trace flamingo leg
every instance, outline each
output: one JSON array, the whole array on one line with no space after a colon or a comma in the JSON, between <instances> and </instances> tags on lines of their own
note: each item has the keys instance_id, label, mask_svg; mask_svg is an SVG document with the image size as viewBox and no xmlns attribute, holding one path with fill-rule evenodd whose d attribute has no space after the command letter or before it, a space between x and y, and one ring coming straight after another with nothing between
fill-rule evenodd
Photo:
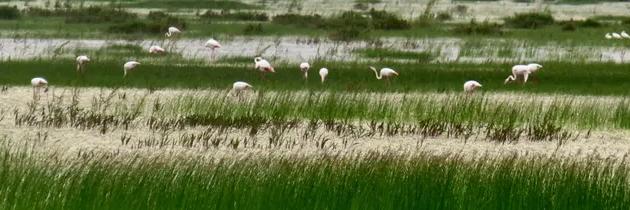
<instances>
[{"instance_id":1,"label":"flamingo leg","mask_svg":"<svg viewBox=\"0 0 630 210\"><path fill-rule=\"evenodd\" d=\"M37 87L33 87L33 100L38 100L38 92L39 88Z\"/></svg>"}]
</instances>

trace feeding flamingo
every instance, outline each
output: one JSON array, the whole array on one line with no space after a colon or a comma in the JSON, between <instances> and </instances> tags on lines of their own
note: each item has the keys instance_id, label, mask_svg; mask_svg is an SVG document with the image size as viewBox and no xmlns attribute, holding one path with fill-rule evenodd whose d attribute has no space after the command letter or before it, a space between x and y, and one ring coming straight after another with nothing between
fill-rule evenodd
<instances>
[{"instance_id":1,"label":"feeding flamingo","mask_svg":"<svg viewBox=\"0 0 630 210\"><path fill-rule=\"evenodd\" d=\"M124 76L122 77L127 77L125 76L129 73L128 72L134 69L139 65L140 65L140 63L136 61L128 61L130 62L126 62L123 66L124 72Z\"/></svg>"},{"instance_id":2,"label":"feeding flamingo","mask_svg":"<svg viewBox=\"0 0 630 210\"><path fill-rule=\"evenodd\" d=\"M236 81L238 82L233 83L232 91L236 96L240 96L240 95L242 92L247 90L253 88L253 86L245 82L241 81Z\"/></svg>"},{"instance_id":3,"label":"feeding flamingo","mask_svg":"<svg viewBox=\"0 0 630 210\"><path fill-rule=\"evenodd\" d=\"M168 32L165 33L166 36L169 37L177 35L181 33L181 30L175 27L172 26L168 28Z\"/></svg>"},{"instance_id":4,"label":"feeding flamingo","mask_svg":"<svg viewBox=\"0 0 630 210\"><path fill-rule=\"evenodd\" d=\"M76 58L77 67L77 71L78 73L82 73L85 72L86 65L90 62L90 59L85 55L81 55Z\"/></svg>"},{"instance_id":5,"label":"feeding flamingo","mask_svg":"<svg viewBox=\"0 0 630 210\"><path fill-rule=\"evenodd\" d=\"M260 57L256 57L254 61L255 61L255 69L259 70L262 74L263 76L264 74L265 73L274 73L275 71L271 64L266 60Z\"/></svg>"},{"instance_id":6,"label":"feeding flamingo","mask_svg":"<svg viewBox=\"0 0 630 210\"><path fill-rule=\"evenodd\" d=\"M39 99L40 89L44 87L43 91L44 93L48 92L48 83L45 79L40 77L36 77L31 80L31 82L33 89L33 99L35 100Z\"/></svg>"},{"instance_id":7,"label":"feeding flamingo","mask_svg":"<svg viewBox=\"0 0 630 210\"><path fill-rule=\"evenodd\" d=\"M310 64L306 62L304 62L299 65L299 66L305 80L308 78L308 71L310 68Z\"/></svg>"},{"instance_id":8,"label":"feeding flamingo","mask_svg":"<svg viewBox=\"0 0 630 210\"><path fill-rule=\"evenodd\" d=\"M482 87L482 86L479 82L472 80L465 82L463 86L464 90L467 94L472 94L477 89Z\"/></svg>"},{"instance_id":9,"label":"feeding flamingo","mask_svg":"<svg viewBox=\"0 0 630 210\"><path fill-rule=\"evenodd\" d=\"M375 68L371 66L369 67L375 74L377 79L380 80L384 78L385 78L388 84L389 84L389 79L392 77L400 75L394 70L390 68L383 68L379 71L381 72L377 72L376 68Z\"/></svg>"},{"instance_id":10,"label":"feeding flamingo","mask_svg":"<svg viewBox=\"0 0 630 210\"><path fill-rule=\"evenodd\" d=\"M539 64L533 63L532 64L524 65L517 65L513 66L512 71L512 75L509 75L504 82L505 85L511 81L516 81L519 76L523 76L523 85L527 82L529 75L543 68L543 66Z\"/></svg>"},{"instance_id":11,"label":"feeding flamingo","mask_svg":"<svg viewBox=\"0 0 630 210\"><path fill-rule=\"evenodd\" d=\"M321 68L319 71L320 79L321 77L321 82L324 83L327 76L329 72L330 71L326 68Z\"/></svg>"},{"instance_id":12,"label":"feeding flamingo","mask_svg":"<svg viewBox=\"0 0 630 210\"><path fill-rule=\"evenodd\" d=\"M205 43L205 47L212 49L211 50L211 58L214 58L216 48L217 49L222 48L222 45L216 40L212 38L211 38Z\"/></svg>"},{"instance_id":13,"label":"feeding flamingo","mask_svg":"<svg viewBox=\"0 0 630 210\"><path fill-rule=\"evenodd\" d=\"M149 49L149 53L152 54L161 54L165 53L165 49L159 46L151 46Z\"/></svg>"}]
</instances>

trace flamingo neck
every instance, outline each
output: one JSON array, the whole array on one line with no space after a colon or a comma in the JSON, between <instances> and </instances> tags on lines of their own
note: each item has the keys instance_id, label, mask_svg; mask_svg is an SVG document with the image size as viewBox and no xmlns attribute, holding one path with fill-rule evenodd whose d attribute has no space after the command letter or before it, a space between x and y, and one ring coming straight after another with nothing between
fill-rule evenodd
<instances>
[{"instance_id":1,"label":"flamingo neck","mask_svg":"<svg viewBox=\"0 0 630 210\"><path fill-rule=\"evenodd\" d=\"M382 79L382 76L374 69L372 69L375 73L377 79L380 79L378 80Z\"/></svg>"}]
</instances>

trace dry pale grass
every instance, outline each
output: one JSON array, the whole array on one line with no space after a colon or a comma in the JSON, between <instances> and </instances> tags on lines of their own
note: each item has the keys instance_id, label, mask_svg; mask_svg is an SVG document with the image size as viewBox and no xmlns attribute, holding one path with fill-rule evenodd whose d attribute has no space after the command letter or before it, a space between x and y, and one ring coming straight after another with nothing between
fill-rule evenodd
<instances>
[{"instance_id":1,"label":"dry pale grass","mask_svg":"<svg viewBox=\"0 0 630 210\"><path fill-rule=\"evenodd\" d=\"M506 155L518 154L523 155L561 156L584 157L595 154L603 158L623 158L630 150L630 132L623 130L574 131L578 134L574 139L565 142L551 141L536 142L522 141L511 143L497 143L474 136L466 140L443 137L428 138L413 135L393 136L368 135L340 136L333 131L321 127L312 132L303 124L298 124L296 128L285 132L280 142L270 143L273 136L271 127L253 136L249 135L249 129L229 128L225 130L205 126L191 127L180 130L159 131L150 129L146 126L135 126L125 130L118 128L103 134L95 129L81 129L69 127L54 128L44 127L16 126L12 114L13 110L26 109L26 104L32 102L31 89L27 87L10 87L8 91L0 94L0 109L4 117L0 122L0 135L11 144L20 144L31 145L34 150L59 153L71 156L87 152L128 153L148 154L157 153L174 153L201 156L238 156L258 154L318 154L322 153L341 154L355 154L376 151L391 151L403 153L413 153L424 151L437 155L459 152L473 156L477 154ZM152 92L138 89L122 89L115 92L113 100L119 103L136 104L142 97L149 102L158 98L164 102L185 95L196 96L221 95L228 94L227 90L206 90L202 91L165 89ZM560 98L569 96L557 95L494 93L485 95L489 100L506 101L524 100L539 103L549 103ZM401 94L370 93L375 100L387 100L393 102L411 97L447 98L453 94L433 93ZM90 88L79 89L78 99L80 106L89 106L94 99L112 93L112 89ZM64 95L63 100L70 100L75 89L54 86L49 93L41 98L40 103L44 103ZM183 136L198 135L206 131L221 142L214 145L198 141L191 144L181 142ZM585 103L615 103L624 99L619 97L572 96L572 100ZM128 143L123 143L123 138L129 138Z\"/></svg>"}]
</instances>

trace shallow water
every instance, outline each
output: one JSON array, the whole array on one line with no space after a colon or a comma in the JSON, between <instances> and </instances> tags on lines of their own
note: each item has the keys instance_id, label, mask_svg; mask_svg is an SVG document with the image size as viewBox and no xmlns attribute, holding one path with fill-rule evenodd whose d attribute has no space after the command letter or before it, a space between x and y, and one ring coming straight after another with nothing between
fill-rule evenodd
<instances>
[{"instance_id":1,"label":"shallow water","mask_svg":"<svg viewBox=\"0 0 630 210\"><path fill-rule=\"evenodd\" d=\"M432 62L446 63L451 62L469 62L473 63L494 62L516 63L537 61L608 62L624 63L630 61L628 49L620 46L603 47L599 46L580 46L570 47L558 45L534 45L519 41L510 41L501 39L476 41L472 46L464 40L452 38L422 39L387 38L376 41L338 42L322 39L303 37L237 37L226 40L221 40L223 47L215 52L217 57L253 57L257 55L261 55L275 61L282 60L292 62L300 62L306 60L322 59L343 61L366 60L353 53L353 50L376 47L399 51L429 52L435 56ZM205 40L200 39L162 40L129 41L123 40L86 40L64 39L18 39L2 38L0 42L0 60L15 60L69 58L76 57L76 50L94 50L116 44L128 44L137 45L147 50L152 45L161 45L169 51L181 54L186 59L212 61L210 49L204 47Z\"/></svg>"}]
</instances>

